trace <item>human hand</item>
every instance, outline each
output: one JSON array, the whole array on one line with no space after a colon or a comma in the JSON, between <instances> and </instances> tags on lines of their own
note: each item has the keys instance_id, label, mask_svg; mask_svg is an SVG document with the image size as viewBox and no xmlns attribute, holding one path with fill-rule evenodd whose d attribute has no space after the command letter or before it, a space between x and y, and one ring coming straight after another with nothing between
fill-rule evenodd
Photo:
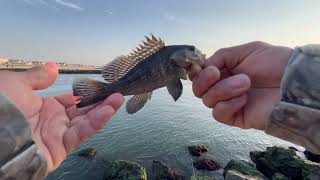
<instances>
[{"instance_id":1,"label":"human hand","mask_svg":"<svg viewBox=\"0 0 320 180\"><path fill-rule=\"evenodd\" d=\"M114 94L109 97L102 103L96 106L92 106L84 109L78 109L74 106L77 102L78 98L72 95L71 93L53 97L42 97L37 95L34 90L46 89L54 82L58 74L57 68L55 64L46 64L48 65L38 66L26 72L18 72L0 71L0 92L4 94L11 99L24 114L29 122L32 132L33 139L38 147L38 151L46 158L48 165L48 171L50 172L57 168L62 161L66 158L66 156L93 134L105 126L105 124L119 108L124 103L124 97L120 94Z\"/></svg>"},{"instance_id":2,"label":"human hand","mask_svg":"<svg viewBox=\"0 0 320 180\"><path fill-rule=\"evenodd\" d=\"M192 65L189 71L189 77L193 82L193 91L195 95L200 98L207 107L212 108L213 117L220 122L230 125L242 128L253 128L263 130L274 105L279 100L280 92L280 83L286 66L293 49L285 47L275 46L261 42L253 42L229 48L224 48L219 50L207 60L203 67Z\"/></svg>"}]
</instances>

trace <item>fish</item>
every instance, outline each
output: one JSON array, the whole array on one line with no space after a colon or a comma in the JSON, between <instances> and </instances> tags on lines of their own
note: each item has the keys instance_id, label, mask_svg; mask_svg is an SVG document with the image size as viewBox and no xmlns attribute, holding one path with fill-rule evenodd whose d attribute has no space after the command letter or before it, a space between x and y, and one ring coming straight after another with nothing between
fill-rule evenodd
<instances>
[{"instance_id":1,"label":"fish","mask_svg":"<svg viewBox=\"0 0 320 180\"><path fill-rule=\"evenodd\" d=\"M175 102L180 98L183 90L183 86L181 80L187 80L187 70L190 65L195 63L200 65L204 63L205 59L205 55L193 45L170 45L166 46L164 42L161 38L156 38L152 33L151 36L145 36L145 40L134 50L130 54L125 56L123 55L117 57L112 61L101 68L101 73L105 82L84 78L74 81L72 87L74 96L80 96L80 101L75 107L80 108L85 107L102 101L112 94L115 93L120 93L124 96L132 96L126 103L126 110L128 114L133 114L141 110L144 106L151 98L153 91L165 86Z\"/></svg>"}]
</instances>

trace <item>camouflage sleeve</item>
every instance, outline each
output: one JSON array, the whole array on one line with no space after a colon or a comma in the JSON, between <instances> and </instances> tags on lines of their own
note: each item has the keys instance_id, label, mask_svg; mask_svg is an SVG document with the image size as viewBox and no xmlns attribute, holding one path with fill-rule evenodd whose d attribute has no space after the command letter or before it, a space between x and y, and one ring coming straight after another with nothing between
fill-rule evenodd
<instances>
[{"instance_id":1,"label":"camouflage sleeve","mask_svg":"<svg viewBox=\"0 0 320 180\"><path fill-rule=\"evenodd\" d=\"M42 156L37 153L37 148L32 139L31 132L29 125L24 116L12 102L4 96L0 95L0 148L1 146L0 155L0 180L9 180L17 179L22 180L26 179L31 180L42 179L46 176L47 170L47 165L46 161Z\"/></svg>"},{"instance_id":2,"label":"camouflage sleeve","mask_svg":"<svg viewBox=\"0 0 320 180\"><path fill-rule=\"evenodd\" d=\"M307 45L307 46L296 48L291 57L285 70L284 76L281 83L281 99L275 106L268 121L266 129L266 133L305 147L315 153L320 154L320 45Z\"/></svg>"}]
</instances>

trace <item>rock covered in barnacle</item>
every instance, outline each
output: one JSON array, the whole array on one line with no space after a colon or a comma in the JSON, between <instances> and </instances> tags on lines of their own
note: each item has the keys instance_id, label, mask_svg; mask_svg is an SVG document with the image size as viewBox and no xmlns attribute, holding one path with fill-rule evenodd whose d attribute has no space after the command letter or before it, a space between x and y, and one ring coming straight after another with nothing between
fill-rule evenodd
<instances>
[{"instance_id":1,"label":"rock covered in barnacle","mask_svg":"<svg viewBox=\"0 0 320 180\"><path fill-rule=\"evenodd\" d=\"M205 153L208 152L209 147L207 146L202 145L199 145L195 146L190 146L188 147L189 153L193 156L201 156L201 153Z\"/></svg>"},{"instance_id":2,"label":"rock covered in barnacle","mask_svg":"<svg viewBox=\"0 0 320 180\"><path fill-rule=\"evenodd\" d=\"M92 148L88 148L84 149L79 152L78 151L78 156L87 157L88 158L92 158L96 155L97 151L96 149Z\"/></svg>"},{"instance_id":3,"label":"rock covered in barnacle","mask_svg":"<svg viewBox=\"0 0 320 180\"><path fill-rule=\"evenodd\" d=\"M193 164L196 169L201 170L205 170L212 171L220 169L221 167L218 163L211 159L199 159L197 160L193 163Z\"/></svg>"}]
</instances>

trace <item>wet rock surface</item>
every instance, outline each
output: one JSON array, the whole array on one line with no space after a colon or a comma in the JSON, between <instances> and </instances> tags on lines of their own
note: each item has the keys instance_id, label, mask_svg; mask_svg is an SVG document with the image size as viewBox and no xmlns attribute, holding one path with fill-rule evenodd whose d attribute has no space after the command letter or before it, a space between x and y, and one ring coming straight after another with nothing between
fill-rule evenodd
<instances>
[{"instance_id":1,"label":"wet rock surface","mask_svg":"<svg viewBox=\"0 0 320 180\"><path fill-rule=\"evenodd\" d=\"M265 179L258 176L245 175L245 174L239 172L234 170L230 170L226 173L225 178L225 180L265 180Z\"/></svg>"},{"instance_id":2,"label":"wet rock surface","mask_svg":"<svg viewBox=\"0 0 320 180\"><path fill-rule=\"evenodd\" d=\"M192 176L191 175L190 180L214 180L214 178L213 177L205 176Z\"/></svg>"},{"instance_id":3,"label":"wet rock surface","mask_svg":"<svg viewBox=\"0 0 320 180\"><path fill-rule=\"evenodd\" d=\"M259 152L255 151L250 153L251 160L256 164L256 169L258 170L270 179L308 179L309 177L313 177L310 179L320 179L320 168L319 164L308 161L303 161L303 160L292 155L290 151L281 147L269 147L263 152Z\"/></svg>"},{"instance_id":4,"label":"wet rock surface","mask_svg":"<svg viewBox=\"0 0 320 180\"><path fill-rule=\"evenodd\" d=\"M188 147L189 153L193 156L201 156L202 153L204 153L208 152L209 147L207 146L202 145L199 145L195 146L190 146Z\"/></svg>"},{"instance_id":5,"label":"wet rock surface","mask_svg":"<svg viewBox=\"0 0 320 180\"><path fill-rule=\"evenodd\" d=\"M320 161L320 155L315 154L307 150L305 150L304 153L307 159L311 161L319 163Z\"/></svg>"},{"instance_id":6,"label":"wet rock surface","mask_svg":"<svg viewBox=\"0 0 320 180\"><path fill-rule=\"evenodd\" d=\"M274 180L289 180L289 178L284 175L280 173L275 173L272 177L271 179Z\"/></svg>"},{"instance_id":7,"label":"wet rock surface","mask_svg":"<svg viewBox=\"0 0 320 180\"><path fill-rule=\"evenodd\" d=\"M77 155L80 156L90 158L94 158L97 153L97 150L93 148L88 148L84 149L78 152Z\"/></svg>"},{"instance_id":8,"label":"wet rock surface","mask_svg":"<svg viewBox=\"0 0 320 180\"><path fill-rule=\"evenodd\" d=\"M255 168L254 164L241 160L231 160L224 169L224 173L223 174L225 178L229 171L235 171L240 173L251 178L262 179L267 179L262 173Z\"/></svg>"},{"instance_id":9,"label":"wet rock surface","mask_svg":"<svg viewBox=\"0 0 320 180\"><path fill-rule=\"evenodd\" d=\"M220 169L221 167L218 163L211 159L199 159L197 160L196 160L193 164L195 168L199 170L203 170L212 171Z\"/></svg>"},{"instance_id":10,"label":"wet rock surface","mask_svg":"<svg viewBox=\"0 0 320 180\"><path fill-rule=\"evenodd\" d=\"M153 161L152 166L152 172L155 180L184 180L184 177L178 173L178 172L175 168L169 167L165 165L158 161Z\"/></svg>"}]
</instances>

